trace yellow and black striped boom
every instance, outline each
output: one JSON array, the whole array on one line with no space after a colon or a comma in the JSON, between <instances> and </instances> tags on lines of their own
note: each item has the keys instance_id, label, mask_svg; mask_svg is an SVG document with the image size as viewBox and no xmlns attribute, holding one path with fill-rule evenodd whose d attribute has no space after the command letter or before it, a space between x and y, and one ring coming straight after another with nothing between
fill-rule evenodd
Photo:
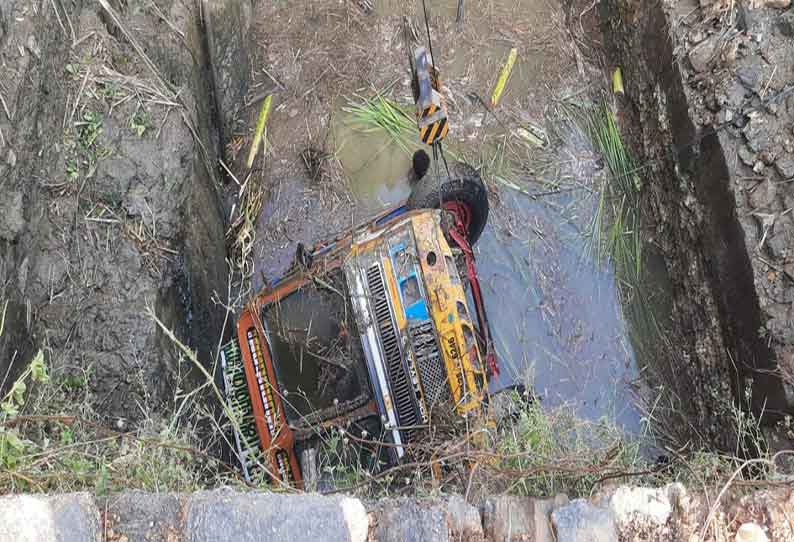
<instances>
[{"instance_id":1,"label":"yellow and black striped boom","mask_svg":"<svg viewBox=\"0 0 794 542\"><path fill-rule=\"evenodd\" d=\"M440 85L437 72L431 61L429 53L426 48L420 47L415 51L414 62L415 70L414 79L417 116L420 138L424 144L432 145L444 139L449 131L446 103L440 92Z\"/></svg>"}]
</instances>

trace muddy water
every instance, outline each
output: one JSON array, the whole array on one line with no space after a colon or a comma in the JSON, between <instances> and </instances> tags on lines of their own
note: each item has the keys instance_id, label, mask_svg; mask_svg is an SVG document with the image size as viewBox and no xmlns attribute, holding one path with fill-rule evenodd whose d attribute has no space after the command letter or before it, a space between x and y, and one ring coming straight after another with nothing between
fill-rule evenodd
<instances>
[{"instance_id":1,"label":"muddy water","mask_svg":"<svg viewBox=\"0 0 794 542\"><path fill-rule=\"evenodd\" d=\"M406 199L411 191L407 181L407 175L411 167L410 151L402 148L383 132L373 132L353 121L340 108L332 119L332 131L335 148L352 191L361 209L373 212ZM420 147L412 145L411 149Z\"/></svg>"},{"instance_id":2,"label":"muddy water","mask_svg":"<svg viewBox=\"0 0 794 542\"><path fill-rule=\"evenodd\" d=\"M605 416L632 431L640 430L632 383L638 375L612 272L597 265L587 256L588 238L575 223L567 221L566 201L559 199L542 203L518 194L504 193L501 205L495 209L495 218L477 246L478 269L482 280L498 354L503 371L495 385L502 386L518 381L529 381L546 405L573 404L584 417L595 419Z\"/></svg>"}]
</instances>

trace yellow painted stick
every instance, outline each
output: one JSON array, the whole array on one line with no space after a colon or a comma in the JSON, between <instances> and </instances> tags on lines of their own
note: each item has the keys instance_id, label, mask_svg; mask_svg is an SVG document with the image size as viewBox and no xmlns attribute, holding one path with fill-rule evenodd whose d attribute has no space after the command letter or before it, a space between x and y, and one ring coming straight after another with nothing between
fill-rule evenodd
<instances>
[{"instance_id":1,"label":"yellow painted stick","mask_svg":"<svg viewBox=\"0 0 794 542\"><path fill-rule=\"evenodd\" d=\"M613 93L616 94L625 94L624 88L621 68L617 67L613 73L612 81Z\"/></svg>"},{"instance_id":2,"label":"yellow painted stick","mask_svg":"<svg viewBox=\"0 0 794 542\"><path fill-rule=\"evenodd\" d=\"M491 107L496 107L498 104L507 82L509 78L517 58L517 48L512 48L504 65L501 70L500 75L493 92L491 100Z\"/></svg>"},{"instance_id":3,"label":"yellow painted stick","mask_svg":"<svg viewBox=\"0 0 794 542\"><path fill-rule=\"evenodd\" d=\"M272 95L268 95L264 100L258 118L253 141L249 151L246 165L248 169L251 169L261 143L263 134L272 104Z\"/></svg>"}]
</instances>

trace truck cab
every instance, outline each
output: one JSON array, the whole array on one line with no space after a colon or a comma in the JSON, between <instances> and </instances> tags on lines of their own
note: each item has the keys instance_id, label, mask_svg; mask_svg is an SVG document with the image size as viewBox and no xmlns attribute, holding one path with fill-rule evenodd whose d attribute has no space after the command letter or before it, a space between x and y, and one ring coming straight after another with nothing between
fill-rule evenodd
<instances>
[{"instance_id":1,"label":"truck cab","mask_svg":"<svg viewBox=\"0 0 794 542\"><path fill-rule=\"evenodd\" d=\"M234 447L246 479L252 480L260 473L280 483L301 487L304 481L303 453L323 432L355 426L381 465L393 464L411 454L412 444L440 416L483 417L488 400L488 378L496 369L471 250L488 218L487 193L476 171L458 165L453 176L440 183L438 178L419 181L408 201L347 232L307 249L300 247L293 267L286 275L254 296L246 305L236 325L234 337L222 348L221 361L224 387L234 425Z\"/></svg>"}]
</instances>

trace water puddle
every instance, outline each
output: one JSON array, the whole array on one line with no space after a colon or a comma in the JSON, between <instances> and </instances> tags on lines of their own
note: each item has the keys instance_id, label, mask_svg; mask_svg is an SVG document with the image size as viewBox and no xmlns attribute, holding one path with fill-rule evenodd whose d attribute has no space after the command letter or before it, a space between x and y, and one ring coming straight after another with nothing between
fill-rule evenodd
<instances>
[{"instance_id":1,"label":"water puddle","mask_svg":"<svg viewBox=\"0 0 794 542\"><path fill-rule=\"evenodd\" d=\"M546 405L572 404L583 417L596 420L604 416L635 433L640 431L640 416L634 405L636 398L632 383L639 377L619 301L615 277L609 269L601 269L587 256L589 240L582 231L566 220L559 210L521 195L505 191L501 205L495 210L496 217L477 246L477 261L497 350L503 372L494 384L498 387L528 381Z\"/></svg>"},{"instance_id":2,"label":"water puddle","mask_svg":"<svg viewBox=\"0 0 794 542\"><path fill-rule=\"evenodd\" d=\"M340 107L332 118L331 126L336 156L340 160L351 190L362 209L373 213L385 207L393 205L406 199L410 193L408 177L411 166L411 152L404 149L383 131L374 131L354 121Z\"/></svg>"}]
</instances>

